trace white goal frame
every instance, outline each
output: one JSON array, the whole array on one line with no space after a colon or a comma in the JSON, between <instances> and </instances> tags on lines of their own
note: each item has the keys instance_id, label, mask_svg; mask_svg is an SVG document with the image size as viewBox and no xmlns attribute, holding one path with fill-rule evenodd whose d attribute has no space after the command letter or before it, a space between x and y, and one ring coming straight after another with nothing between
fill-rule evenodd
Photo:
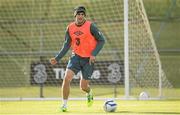
<instances>
[{"instance_id":1,"label":"white goal frame","mask_svg":"<svg viewBox=\"0 0 180 115\"><path fill-rule=\"evenodd\" d=\"M125 99L129 100L130 98L130 88L129 79L130 81L129 76L129 45L128 41L129 39L128 32L129 34L128 30L129 32L128 24L129 26L128 17L129 19L128 14L129 8L128 1L130 0L124 0L124 45L125 43L124 48L124 64L125 76L124 74L125 78ZM151 39L151 42L153 46L155 53L156 58L158 62L159 70L158 69L159 73L159 85L158 89L159 97L156 98L162 98L162 71L161 62L159 58L159 54L158 54L156 45L155 44L154 40ZM142 8L143 11L142 11L145 16L145 17L147 20L148 21L144 6L143 5L142 6L143 2L142 0L139 0L140 4L141 4ZM152 32L151 31L147 32L150 34L151 38L153 38ZM146 26L148 26L150 29L149 21L148 23Z\"/></svg>"}]
</instances>

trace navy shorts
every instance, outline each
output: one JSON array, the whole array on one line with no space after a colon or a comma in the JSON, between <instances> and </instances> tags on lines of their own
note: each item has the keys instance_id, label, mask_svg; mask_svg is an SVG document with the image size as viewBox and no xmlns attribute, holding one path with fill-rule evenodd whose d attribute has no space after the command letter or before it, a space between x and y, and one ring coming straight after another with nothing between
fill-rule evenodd
<instances>
[{"instance_id":1,"label":"navy shorts","mask_svg":"<svg viewBox=\"0 0 180 115\"><path fill-rule=\"evenodd\" d=\"M87 80L91 80L91 78L94 68L94 63L91 63L91 66L89 63L89 58L84 58L79 56L75 54L76 55L73 55L71 56L67 66L68 69L70 69L76 74L81 71L83 78L83 79Z\"/></svg>"}]
</instances>

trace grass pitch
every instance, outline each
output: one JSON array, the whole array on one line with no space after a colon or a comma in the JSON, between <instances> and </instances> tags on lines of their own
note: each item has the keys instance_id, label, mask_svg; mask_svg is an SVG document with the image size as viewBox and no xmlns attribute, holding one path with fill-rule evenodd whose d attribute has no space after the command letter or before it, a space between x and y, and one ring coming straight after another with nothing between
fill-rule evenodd
<instances>
[{"instance_id":1,"label":"grass pitch","mask_svg":"<svg viewBox=\"0 0 180 115\"><path fill-rule=\"evenodd\" d=\"M61 115L164 115L179 115L180 113L180 100L157 101L125 101L115 100L118 105L116 112L110 113L105 113L103 109L103 105L104 101L95 101L92 107L87 107L85 101L71 101L71 99L68 103L68 112L64 113L58 110L61 103L58 101L1 101L0 104L1 109L0 110L0 114L3 115L11 114L12 115Z\"/></svg>"}]
</instances>

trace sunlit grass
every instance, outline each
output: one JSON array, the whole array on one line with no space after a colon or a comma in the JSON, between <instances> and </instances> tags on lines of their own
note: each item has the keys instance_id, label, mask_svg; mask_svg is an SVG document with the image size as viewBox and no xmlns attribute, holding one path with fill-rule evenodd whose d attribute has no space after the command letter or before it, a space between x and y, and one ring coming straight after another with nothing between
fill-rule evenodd
<instances>
[{"instance_id":1,"label":"sunlit grass","mask_svg":"<svg viewBox=\"0 0 180 115\"><path fill-rule=\"evenodd\" d=\"M160 115L167 114L165 115L174 114L180 114L180 102L179 100L173 101L119 101L115 100L118 105L116 112L112 113L108 113L104 112L103 107L103 105L104 101L95 101L92 107L88 108L85 101L69 101L68 104L68 111L67 113L63 113L59 111L59 109L61 102L59 101L25 101L1 102L1 106L0 113L2 115L7 114L26 115L24 114L32 115L30 114L37 115L52 115L56 114L65 115L108 115L106 114L115 115L122 115L127 114L132 115L136 114L137 115L152 115L157 114L155 115Z\"/></svg>"}]
</instances>

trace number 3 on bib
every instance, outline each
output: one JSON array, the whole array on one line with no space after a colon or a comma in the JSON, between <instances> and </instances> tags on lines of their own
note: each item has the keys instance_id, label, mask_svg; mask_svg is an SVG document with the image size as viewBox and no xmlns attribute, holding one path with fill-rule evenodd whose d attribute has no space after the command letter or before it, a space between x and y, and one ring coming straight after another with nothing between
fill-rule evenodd
<instances>
[{"instance_id":1,"label":"number 3 on bib","mask_svg":"<svg viewBox=\"0 0 180 115\"><path fill-rule=\"evenodd\" d=\"M80 44L80 38L76 38L76 45L79 46Z\"/></svg>"}]
</instances>

